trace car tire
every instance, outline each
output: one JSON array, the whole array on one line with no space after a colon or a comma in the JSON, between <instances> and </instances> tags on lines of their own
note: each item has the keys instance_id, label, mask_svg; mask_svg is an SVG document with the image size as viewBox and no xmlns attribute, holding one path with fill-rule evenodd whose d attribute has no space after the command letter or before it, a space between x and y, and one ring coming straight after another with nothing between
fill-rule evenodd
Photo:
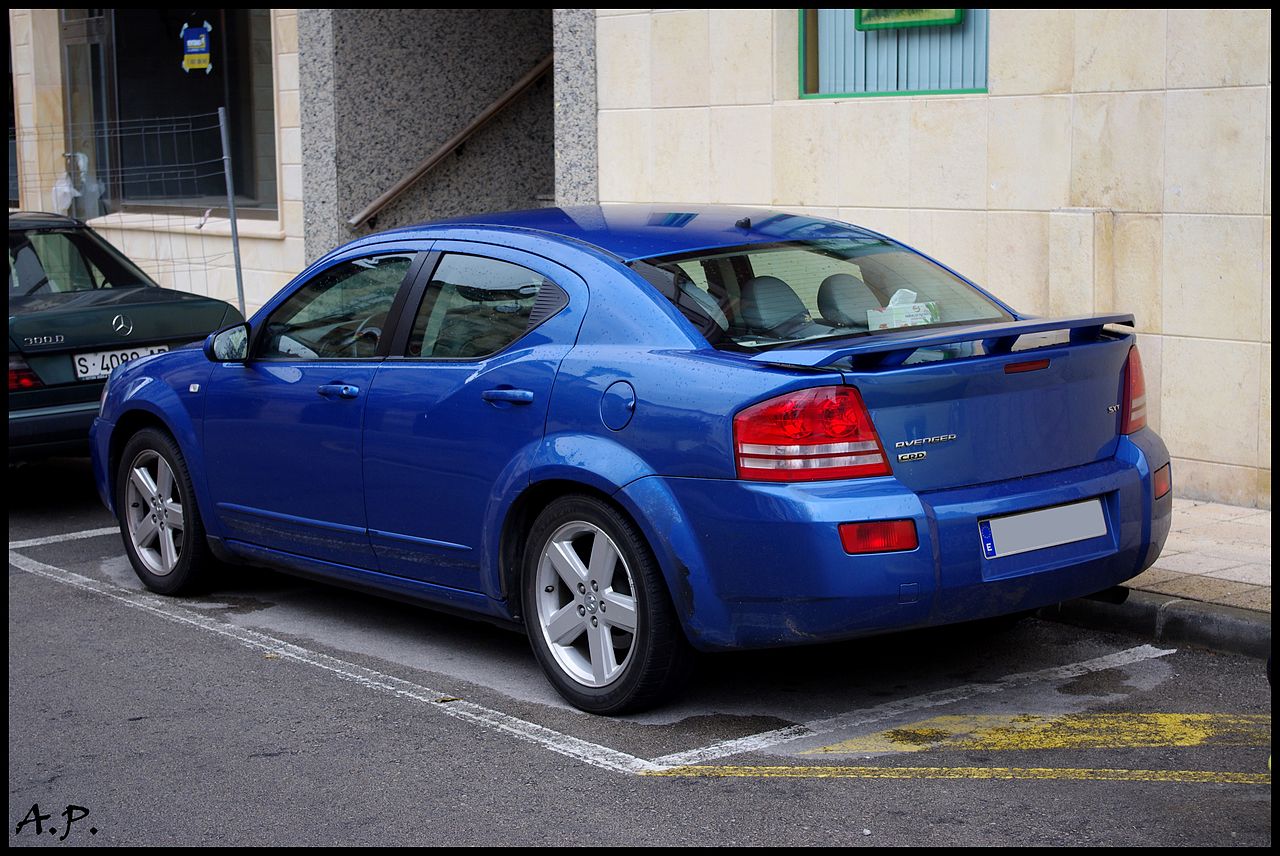
<instances>
[{"instance_id":1,"label":"car tire","mask_svg":"<svg viewBox=\"0 0 1280 856\"><path fill-rule=\"evenodd\" d=\"M126 444L120 457L115 484L115 506L125 548L135 572L148 589L166 595L190 594L204 588L218 563L208 547L188 469L176 442L166 433L156 429L145 429L132 436Z\"/></svg>"},{"instance_id":2,"label":"car tire","mask_svg":"<svg viewBox=\"0 0 1280 856\"><path fill-rule=\"evenodd\" d=\"M526 542L522 579L524 620L533 651L555 689L574 706L592 713L610 715L636 711L658 704L681 686L693 658L652 551L635 525L607 503L589 496L575 495L555 499L535 520Z\"/></svg>"}]
</instances>

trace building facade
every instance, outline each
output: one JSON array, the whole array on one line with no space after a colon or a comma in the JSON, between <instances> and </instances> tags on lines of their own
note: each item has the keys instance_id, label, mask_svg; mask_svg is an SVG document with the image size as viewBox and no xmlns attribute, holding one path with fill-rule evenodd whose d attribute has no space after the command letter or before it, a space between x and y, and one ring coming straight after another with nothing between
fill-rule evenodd
<instances>
[{"instance_id":1,"label":"building facade","mask_svg":"<svg viewBox=\"0 0 1280 856\"><path fill-rule=\"evenodd\" d=\"M477 210L592 202L768 204L877 228L930 253L1028 313L1073 315L1116 310L1135 312L1147 379L1150 419L1173 451L1179 495L1271 507L1271 157L1270 11L1264 10L927 10L961 14L938 20L892 20L893 10L716 10L377 10L272 10L213 30L238 37L246 83L223 99L254 120L241 126L237 145L253 176L237 174L236 192L258 208L239 220L247 302L251 312L305 264L333 246L369 230ZM24 129L74 129L77 23L56 10L9 10L18 171L22 208L48 208L68 147L56 134L24 136ZM231 299L234 293L225 217L137 211L122 203L93 222L128 254L148 258L196 241L207 275L172 283ZM354 215L439 149L543 57L555 53L552 70L366 223L350 225ZM129 95L117 81L117 104Z\"/></svg>"}]
</instances>

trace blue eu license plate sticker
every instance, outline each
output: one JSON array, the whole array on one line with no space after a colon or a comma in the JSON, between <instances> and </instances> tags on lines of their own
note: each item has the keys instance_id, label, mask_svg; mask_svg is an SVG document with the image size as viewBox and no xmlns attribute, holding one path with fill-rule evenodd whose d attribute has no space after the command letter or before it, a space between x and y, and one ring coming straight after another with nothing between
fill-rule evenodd
<instances>
[{"instance_id":1,"label":"blue eu license plate sticker","mask_svg":"<svg viewBox=\"0 0 1280 856\"><path fill-rule=\"evenodd\" d=\"M985 557L991 559L996 557L996 551L989 521L984 520L979 523L980 533Z\"/></svg>"}]
</instances>

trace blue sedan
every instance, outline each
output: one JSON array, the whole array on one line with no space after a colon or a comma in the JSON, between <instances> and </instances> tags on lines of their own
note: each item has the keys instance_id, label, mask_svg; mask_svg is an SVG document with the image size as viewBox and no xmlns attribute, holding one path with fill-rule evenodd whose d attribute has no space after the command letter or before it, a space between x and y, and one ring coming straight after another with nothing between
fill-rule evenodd
<instances>
[{"instance_id":1,"label":"blue sedan","mask_svg":"<svg viewBox=\"0 0 1280 856\"><path fill-rule=\"evenodd\" d=\"M552 685L575 706L602 714L653 706L677 688L694 652L796 645L1009 614L1104 590L1153 564L1168 534L1172 499L1168 451L1146 422L1145 385L1130 314L1043 319L1020 314L953 271L886 236L847 224L764 210L603 206L497 214L386 232L354 241L313 264L247 322L214 333L202 344L128 362L112 373L93 432L94 469L100 496L118 517L126 551L141 581L157 593L180 594L207 585L221 562L263 566L523 628Z\"/></svg>"}]
</instances>

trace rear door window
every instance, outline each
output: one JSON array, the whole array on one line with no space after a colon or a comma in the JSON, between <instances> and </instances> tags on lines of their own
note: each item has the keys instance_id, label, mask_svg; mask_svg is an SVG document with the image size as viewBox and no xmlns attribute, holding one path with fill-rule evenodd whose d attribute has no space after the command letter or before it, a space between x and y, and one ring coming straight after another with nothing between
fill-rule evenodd
<instances>
[{"instance_id":1,"label":"rear door window","mask_svg":"<svg viewBox=\"0 0 1280 856\"><path fill-rule=\"evenodd\" d=\"M563 292L544 276L517 264L479 256L447 254L440 261L425 292L411 329L407 354L411 357L460 360L473 360L494 354L506 348L549 314L545 311L534 312L539 305L544 311L562 298Z\"/></svg>"}]
</instances>

